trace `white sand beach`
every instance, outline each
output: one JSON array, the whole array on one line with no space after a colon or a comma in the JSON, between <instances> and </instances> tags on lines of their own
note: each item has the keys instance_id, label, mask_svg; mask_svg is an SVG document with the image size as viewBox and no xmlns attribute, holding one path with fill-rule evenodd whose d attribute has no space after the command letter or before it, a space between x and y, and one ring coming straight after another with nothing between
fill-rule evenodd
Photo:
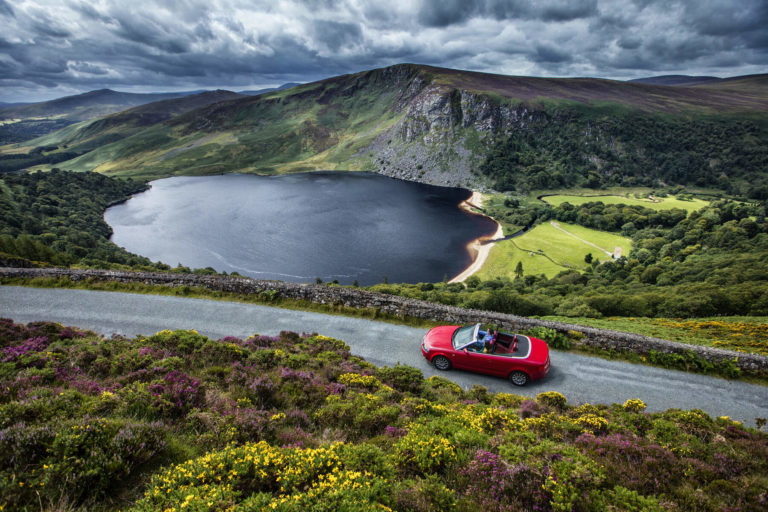
<instances>
[{"instance_id":1,"label":"white sand beach","mask_svg":"<svg viewBox=\"0 0 768 512\"><path fill-rule=\"evenodd\" d=\"M449 281L451 283L462 282L482 268L494 244L492 241L504 238L502 225L492 219L497 225L497 230L493 235L479 238L468 244L467 249L473 257L473 263L458 275ZM488 216L472 210L472 207L479 209L483 207L484 197L482 193L474 191L471 197L460 204L461 208L473 214L480 215Z\"/></svg>"}]
</instances>

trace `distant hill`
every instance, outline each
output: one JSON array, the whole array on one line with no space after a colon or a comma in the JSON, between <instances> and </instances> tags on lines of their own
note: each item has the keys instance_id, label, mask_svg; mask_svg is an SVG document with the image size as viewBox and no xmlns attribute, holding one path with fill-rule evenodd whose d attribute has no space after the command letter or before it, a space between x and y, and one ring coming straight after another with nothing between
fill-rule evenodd
<instances>
[{"instance_id":1,"label":"distant hill","mask_svg":"<svg viewBox=\"0 0 768 512\"><path fill-rule=\"evenodd\" d=\"M657 85L676 86L684 86L697 85L715 82L722 80L721 78L710 76L669 75L661 75L663 76L658 76L635 79L628 81L631 82Z\"/></svg>"},{"instance_id":2,"label":"distant hill","mask_svg":"<svg viewBox=\"0 0 768 512\"><path fill-rule=\"evenodd\" d=\"M217 90L146 104L89 121L84 121L64 128L53 134L41 137L26 143L36 147L27 155L12 153L8 155L0 155L0 173L42 164L49 164L54 166L60 162L75 158L92 150L123 139L157 124L189 111L215 103L237 99L245 96L229 91Z\"/></svg>"},{"instance_id":3,"label":"distant hill","mask_svg":"<svg viewBox=\"0 0 768 512\"><path fill-rule=\"evenodd\" d=\"M0 109L11 107L15 107L25 105L29 104L26 102L0 102Z\"/></svg>"},{"instance_id":4,"label":"distant hill","mask_svg":"<svg viewBox=\"0 0 768 512\"><path fill-rule=\"evenodd\" d=\"M269 92L282 90L291 88L297 86L302 85L299 83L292 82L294 83L287 83L277 87L260 89L256 90L237 91L241 94L245 95L254 96L262 94Z\"/></svg>"},{"instance_id":5,"label":"distant hill","mask_svg":"<svg viewBox=\"0 0 768 512\"><path fill-rule=\"evenodd\" d=\"M107 89L103 89L43 102L11 105L0 107L0 144L19 142L43 135L81 121L92 119L148 103L195 94L194 92L156 93L141 94L120 92Z\"/></svg>"},{"instance_id":6,"label":"distant hill","mask_svg":"<svg viewBox=\"0 0 768 512\"><path fill-rule=\"evenodd\" d=\"M48 101L21 105L0 109L0 119L64 116L73 121L80 121L96 117L139 105L187 95L189 93L155 93L143 94L119 92L108 89L101 89Z\"/></svg>"},{"instance_id":7,"label":"distant hill","mask_svg":"<svg viewBox=\"0 0 768 512\"><path fill-rule=\"evenodd\" d=\"M691 183L707 186L748 183L745 177L754 171L765 174L765 122L768 117L768 92L763 75L685 87L585 78L568 79L506 76L406 64L330 78L277 91L219 101L164 119L154 105L126 116L112 116L87 125L73 126L29 143L79 155L55 164L64 169L131 175L144 179L180 174L209 174L227 172L277 173L320 169L369 170L395 177L442 185L546 188L551 186L616 184ZM139 115L158 121L148 124L137 120Z\"/></svg>"}]
</instances>

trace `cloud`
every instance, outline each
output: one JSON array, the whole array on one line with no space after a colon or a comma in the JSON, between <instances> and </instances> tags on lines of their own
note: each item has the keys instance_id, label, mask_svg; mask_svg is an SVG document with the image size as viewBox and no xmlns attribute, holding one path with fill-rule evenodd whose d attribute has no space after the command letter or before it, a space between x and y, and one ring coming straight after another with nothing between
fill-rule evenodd
<instances>
[{"instance_id":1,"label":"cloud","mask_svg":"<svg viewBox=\"0 0 768 512\"><path fill-rule=\"evenodd\" d=\"M560 63L572 60L572 56L565 50L554 46L548 45L540 44L537 45L533 54L534 57L537 62L552 63Z\"/></svg>"},{"instance_id":2,"label":"cloud","mask_svg":"<svg viewBox=\"0 0 768 512\"><path fill-rule=\"evenodd\" d=\"M403 62L410 62L495 73L527 75L596 76L621 79L669 73L719 75L768 72L768 4L763 0L616 0L608 2L589 0L375 0L144 0L140 4L115 0L84 1L28 0L0 1L3 29L0 41L0 102L47 98L65 91L83 91L105 87L142 91L211 88L257 88L297 81L302 82Z\"/></svg>"},{"instance_id":3,"label":"cloud","mask_svg":"<svg viewBox=\"0 0 768 512\"><path fill-rule=\"evenodd\" d=\"M13 8L4 0L0 0L0 15L4 16L15 17L15 14Z\"/></svg>"}]
</instances>

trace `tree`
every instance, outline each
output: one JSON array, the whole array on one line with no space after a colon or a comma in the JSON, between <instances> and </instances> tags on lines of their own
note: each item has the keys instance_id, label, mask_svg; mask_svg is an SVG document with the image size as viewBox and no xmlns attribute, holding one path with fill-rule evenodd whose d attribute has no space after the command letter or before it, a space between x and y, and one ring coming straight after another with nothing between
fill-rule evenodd
<instances>
[{"instance_id":1,"label":"tree","mask_svg":"<svg viewBox=\"0 0 768 512\"><path fill-rule=\"evenodd\" d=\"M524 273L522 261L519 261L514 271L517 278L522 278Z\"/></svg>"},{"instance_id":2,"label":"tree","mask_svg":"<svg viewBox=\"0 0 768 512\"><path fill-rule=\"evenodd\" d=\"M593 257L591 253L588 253L585 257L584 259L585 263L590 264L592 263L593 259Z\"/></svg>"}]
</instances>

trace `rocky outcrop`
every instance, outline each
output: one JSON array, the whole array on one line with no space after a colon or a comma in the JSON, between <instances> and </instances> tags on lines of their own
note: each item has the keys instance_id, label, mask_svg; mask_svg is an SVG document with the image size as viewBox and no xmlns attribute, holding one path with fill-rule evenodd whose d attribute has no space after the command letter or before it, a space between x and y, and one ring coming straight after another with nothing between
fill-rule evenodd
<instances>
[{"instance_id":1,"label":"rocky outcrop","mask_svg":"<svg viewBox=\"0 0 768 512\"><path fill-rule=\"evenodd\" d=\"M712 363L733 360L742 371L755 374L768 372L768 357L680 343L639 335L485 311L465 309L396 296L384 295L354 288L272 281L228 276L205 276L190 274L132 272L97 270L36 268L7 268L0 268L0 276L13 278L58 277L78 281L90 279L100 281L134 282L175 287L198 286L217 291L282 297L322 304L339 305L354 308L368 308L392 315L425 319L452 324L465 324L477 322L498 324L503 330L520 331L536 327L547 327L561 332L576 331L582 334L581 343L601 349L647 354L651 351L672 354L684 354L690 351Z\"/></svg>"},{"instance_id":2,"label":"rocky outcrop","mask_svg":"<svg viewBox=\"0 0 768 512\"><path fill-rule=\"evenodd\" d=\"M412 78L397 104L396 108L404 113L401 119L373 140L359 155L372 155L375 171L391 177L443 186L457 186L483 190L488 188L487 179L478 172L479 167L492 144L500 137L509 134L512 130L525 129L532 123L541 119L542 113L532 111L524 104L515 105L487 95L439 84L429 83L418 75Z\"/></svg>"}]
</instances>

